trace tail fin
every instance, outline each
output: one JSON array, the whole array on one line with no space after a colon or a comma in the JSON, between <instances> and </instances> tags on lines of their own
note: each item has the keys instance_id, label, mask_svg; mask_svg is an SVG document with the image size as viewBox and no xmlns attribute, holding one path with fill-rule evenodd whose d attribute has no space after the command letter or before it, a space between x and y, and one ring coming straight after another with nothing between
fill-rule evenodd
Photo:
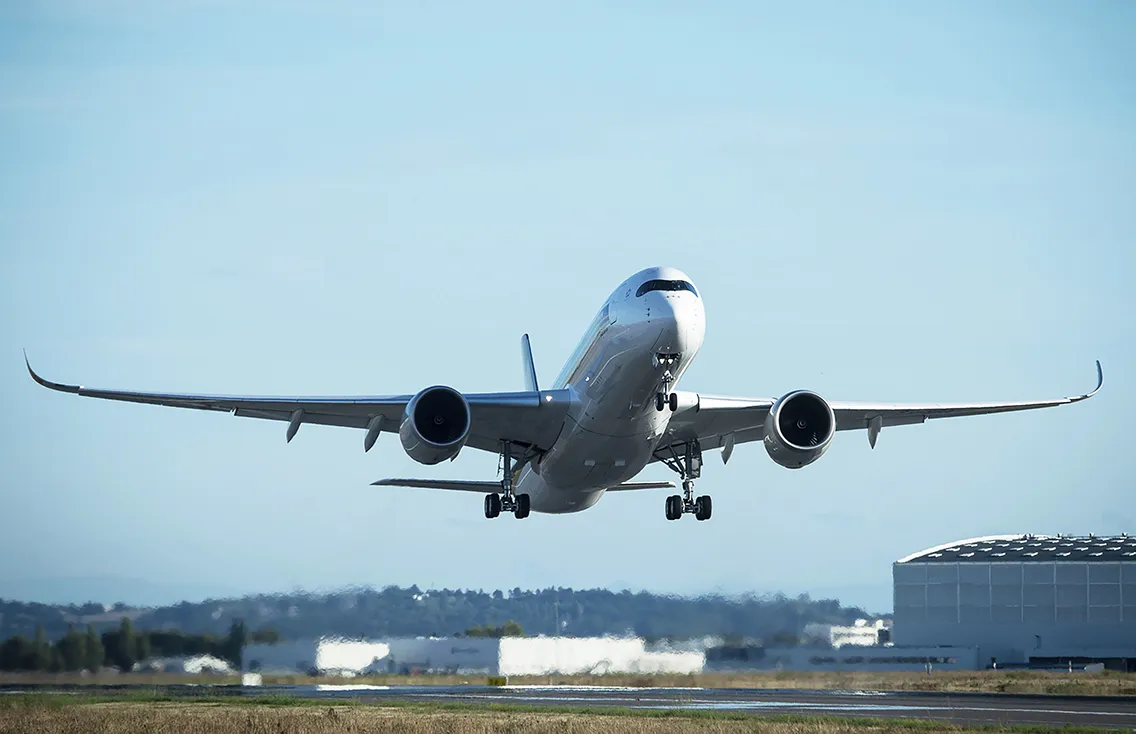
<instances>
[{"instance_id":1,"label":"tail fin","mask_svg":"<svg viewBox=\"0 0 1136 734\"><path fill-rule=\"evenodd\" d=\"M525 389L530 392L535 392L539 391L539 387L528 334L524 334L521 341L522 353L522 362L525 385Z\"/></svg>"}]
</instances>

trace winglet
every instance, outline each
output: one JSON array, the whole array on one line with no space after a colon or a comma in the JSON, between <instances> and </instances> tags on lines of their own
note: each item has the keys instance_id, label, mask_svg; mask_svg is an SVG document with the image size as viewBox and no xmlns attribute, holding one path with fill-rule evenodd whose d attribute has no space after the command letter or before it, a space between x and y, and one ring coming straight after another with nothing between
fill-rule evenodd
<instances>
[{"instance_id":1,"label":"winglet","mask_svg":"<svg viewBox=\"0 0 1136 734\"><path fill-rule=\"evenodd\" d=\"M30 375L39 384L53 390L72 393L79 393L82 387L75 385L67 385L50 381L39 376L32 368L25 349L24 350L25 362Z\"/></svg>"},{"instance_id":2,"label":"winglet","mask_svg":"<svg viewBox=\"0 0 1136 734\"><path fill-rule=\"evenodd\" d=\"M1089 398L1096 394L1101 388L1103 384L1103 373L1100 361L1096 360L1097 377L1098 381L1096 387L1090 392L1070 399L1073 401L1077 401Z\"/></svg>"},{"instance_id":3,"label":"winglet","mask_svg":"<svg viewBox=\"0 0 1136 734\"><path fill-rule=\"evenodd\" d=\"M525 389L530 392L538 392L539 389L535 367L531 349L529 336L527 333L522 336L521 344L522 348L522 362L524 373Z\"/></svg>"}]
</instances>

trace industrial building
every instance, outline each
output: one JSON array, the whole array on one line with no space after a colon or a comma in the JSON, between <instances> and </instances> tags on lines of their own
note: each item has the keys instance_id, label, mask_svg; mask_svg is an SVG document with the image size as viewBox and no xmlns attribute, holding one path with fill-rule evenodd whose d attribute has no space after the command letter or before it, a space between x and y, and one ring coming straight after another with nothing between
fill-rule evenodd
<instances>
[{"instance_id":1,"label":"industrial building","mask_svg":"<svg viewBox=\"0 0 1136 734\"><path fill-rule=\"evenodd\" d=\"M975 670L991 667L1099 667L1136 671L1136 537L1000 535L958 541L917 552L893 563L893 622L859 620L853 626L809 625L803 630L805 645L782 648L694 641L682 648L650 648L640 638L400 638L371 641L323 639L246 647L244 672L341 674L440 672L493 675L565 675L583 673L692 673L735 670Z\"/></svg>"},{"instance_id":2,"label":"industrial building","mask_svg":"<svg viewBox=\"0 0 1136 734\"><path fill-rule=\"evenodd\" d=\"M980 667L1026 666L1041 667L1074 664L1103 663L1107 668L1136 671L1136 539L1127 535L1104 537L1001 535L957 541L915 553L893 563L894 624L892 638L897 647L935 645L977 648Z\"/></svg>"},{"instance_id":3,"label":"industrial building","mask_svg":"<svg viewBox=\"0 0 1136 734\"><path fill-rule=\"evenodd\" d=\"M268 645L258 644L246 646L243 656L243 672L267 674L315 673L337 675L431 673L447 673L499 675L550 675L622 673L698 673L704 668L704 654L700 651L650 651L641 638L570 638L566 637L484 638L458 638L398 638L371 641L325 638Z\"/></svg>"}]
</instances>

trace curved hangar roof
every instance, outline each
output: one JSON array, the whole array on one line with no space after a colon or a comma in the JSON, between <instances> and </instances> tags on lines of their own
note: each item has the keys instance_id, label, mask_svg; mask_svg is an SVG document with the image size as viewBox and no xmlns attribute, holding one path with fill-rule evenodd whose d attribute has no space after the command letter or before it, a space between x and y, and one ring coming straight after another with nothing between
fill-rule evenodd
<instances>
[{"instance_id":1,"label":"curved hangar roof","mask_svg":"<svg viewBox=\"0 0 1136 734\"><path fill-rule=\"evenodd\" d=\"M1136 562L1136 537L1125 534L1118 536L1048 536L1027 534L990 536L963 540L927 549L900 559L897 563L928 563L1063 562Z\"/></svg>"}]
</instances>

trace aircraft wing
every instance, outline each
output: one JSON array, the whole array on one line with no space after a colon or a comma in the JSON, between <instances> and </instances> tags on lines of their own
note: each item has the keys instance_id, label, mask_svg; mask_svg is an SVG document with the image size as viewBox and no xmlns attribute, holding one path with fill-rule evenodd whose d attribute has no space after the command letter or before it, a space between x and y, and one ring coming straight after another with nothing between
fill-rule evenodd
<instances>
[{"instance_id":1,"label":"aircraft wing","mask_svg":"<svg viewBox=\"0 0 1136 734\"><path fill-rule=\"evenodd\" d=\"M398 433L406 405L414 395L319 397L268 397L141 392L100 389L59 383L44 379L32 369L25 354L27 369L36 383L53 390L88 397L181 408L226 412L237 416L282 421L289 424L286 436L289 442L303 423L366 429L365 450L370 448L379 432ZM562 428L569 398L566 390L464 394L471 411L471 427L467 446L497 453L502 440L539 450L549 449ZM377 425L378 431L371 435Z\"/></svg>"},{"instance_id":2,"label":"aircraft wing","mask_svg":"<svg viewBox=\"0 0 1136 734\"><path fill-rule=\"evenodd\" d=\"M697 440L703 450L723 448L723 460L727 462L735 444L762 440L764 436L764 422L775 401L769 398L751 399L696 395L687 401L691 407L676 414L656 449L654 460L670 457L672 451L682 457L687 443ZM930 419L971 416L1046 408L1078 402L1094 396L1103 384L1103 372L1097 360L1097 384L1093 390L1081 395L1040 400L1007 402L907 404L828 401L835 415L837 431L864 429L868 431L870 445L874 447L881 427L918 424Z\"/></svg>"}]
</instances>

